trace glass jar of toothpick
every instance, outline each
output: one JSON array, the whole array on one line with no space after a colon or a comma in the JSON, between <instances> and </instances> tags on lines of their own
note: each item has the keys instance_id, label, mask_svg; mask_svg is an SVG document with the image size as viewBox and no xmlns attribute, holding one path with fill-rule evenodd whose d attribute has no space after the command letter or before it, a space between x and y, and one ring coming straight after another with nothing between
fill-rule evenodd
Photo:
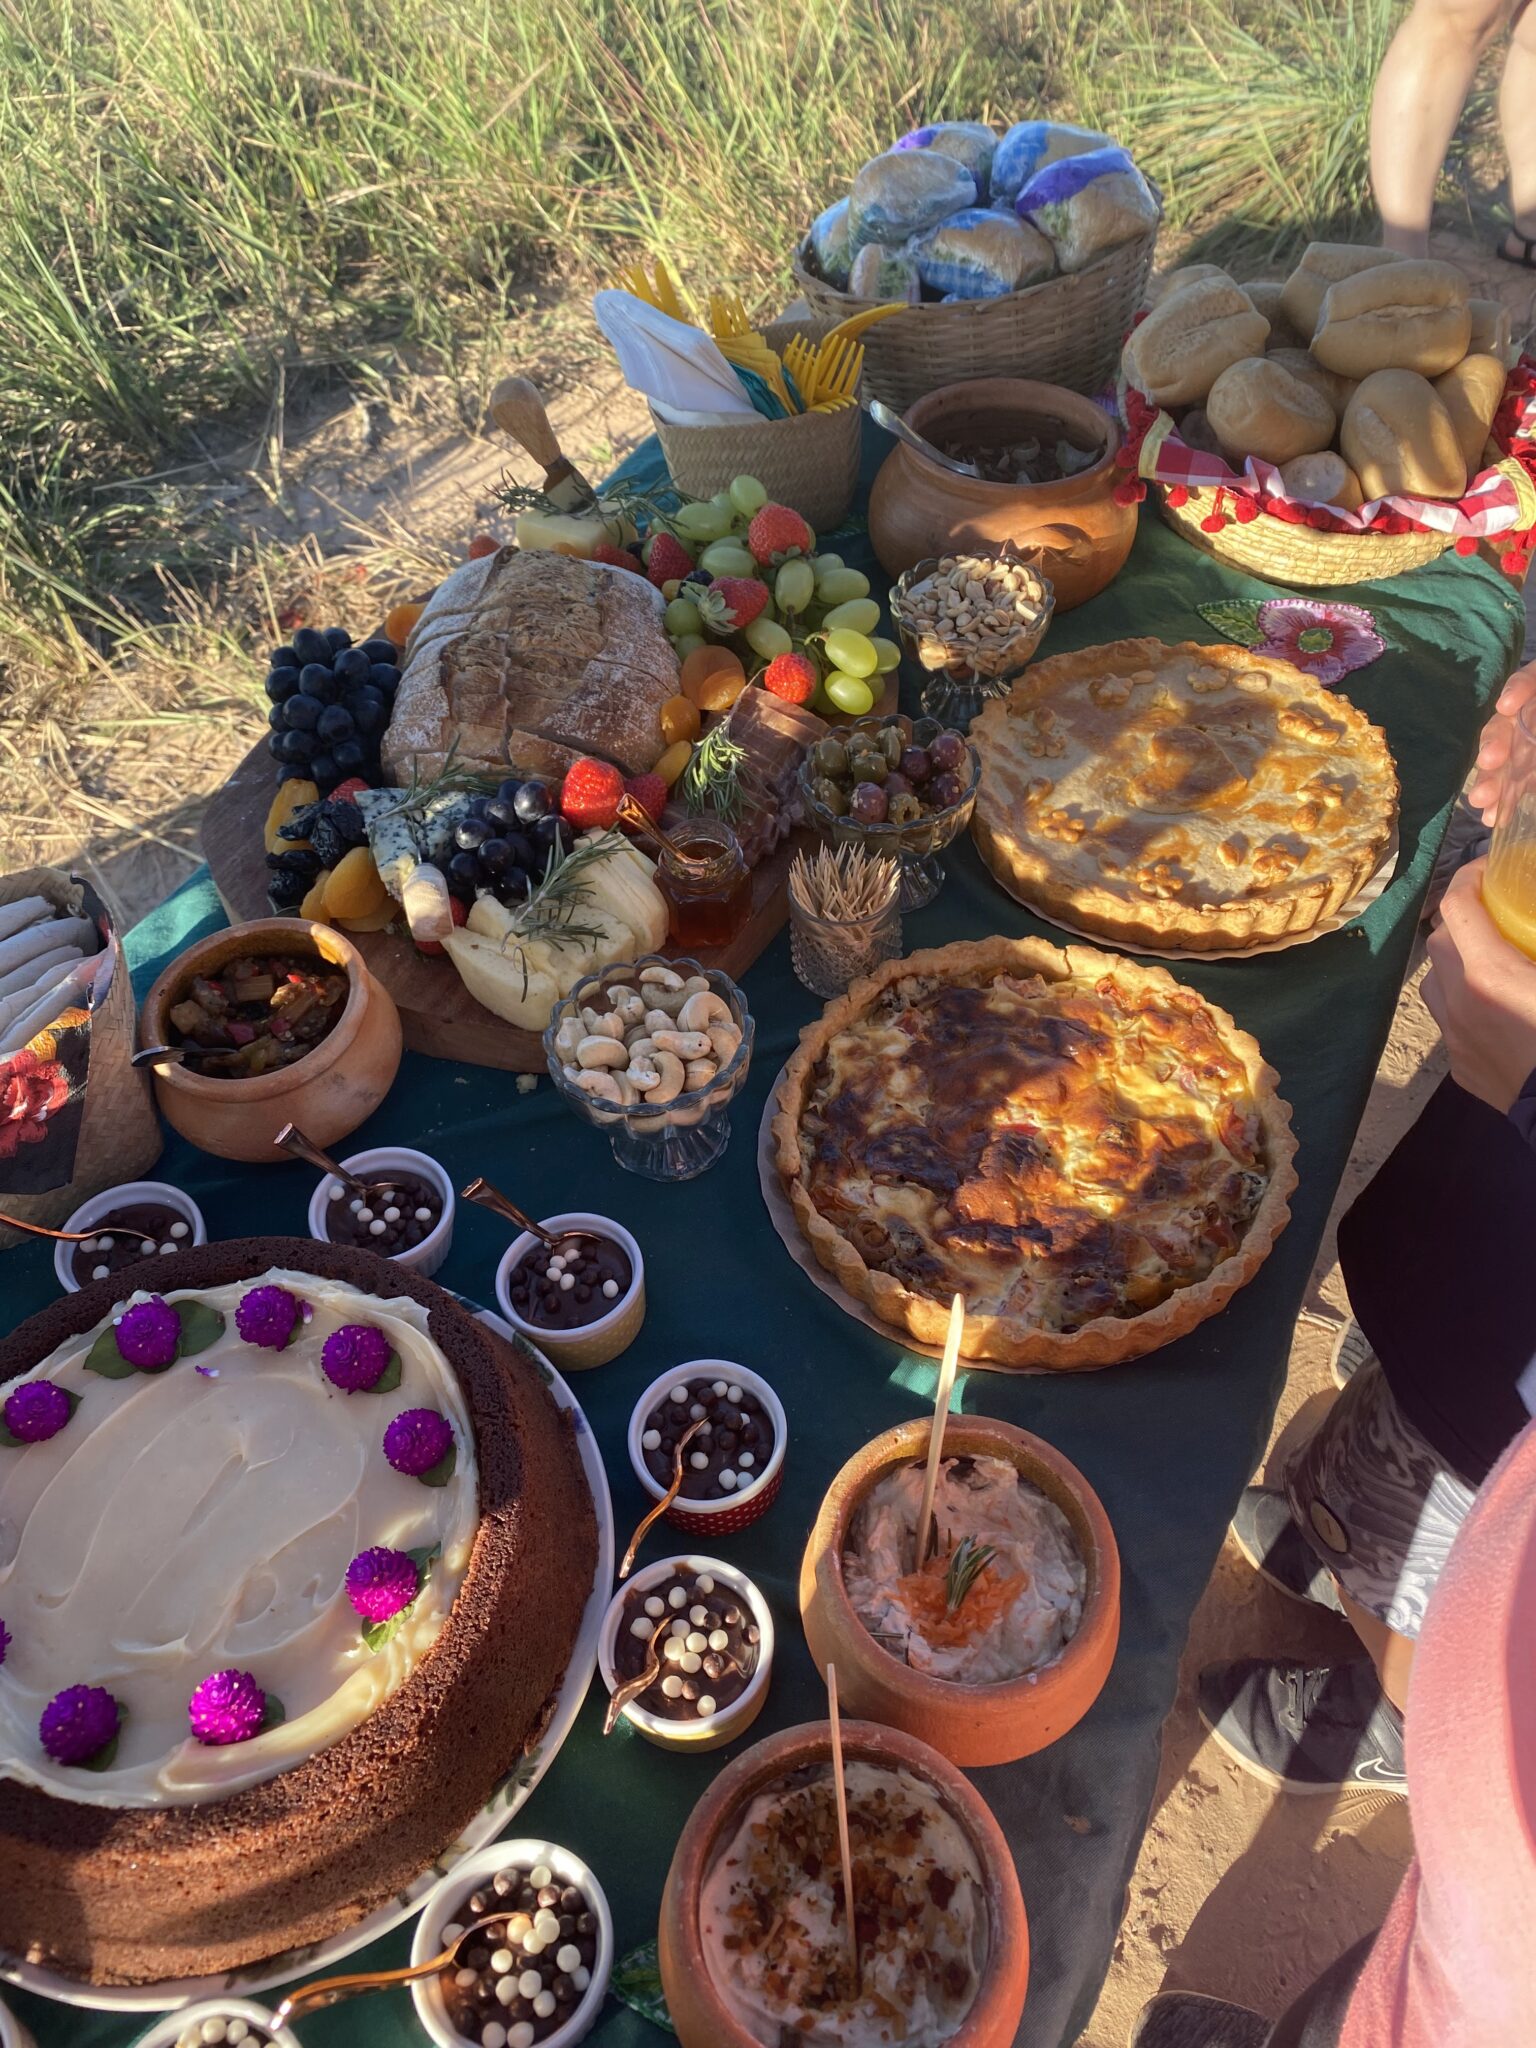
<instances>
[{"instance_id":1,"label":"glass jar of toothpick","mask_svg":"<svg viewBox=\"0 0 1536 2048\"><path fill-rule=\"evenodd\" d=\"M826 999L837 995L887 960L898 957L902 951L900 862L887 855L872 855L857 845L848 844L795 855L789 878L791 959L797 978L811 993Z\"/></svg>"}]
</instances>

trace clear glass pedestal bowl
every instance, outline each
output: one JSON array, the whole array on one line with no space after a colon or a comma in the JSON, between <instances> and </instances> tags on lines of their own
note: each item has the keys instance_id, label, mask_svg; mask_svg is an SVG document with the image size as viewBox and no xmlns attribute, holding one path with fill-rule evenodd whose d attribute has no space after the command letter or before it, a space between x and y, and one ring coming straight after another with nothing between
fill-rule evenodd
<instances>
[{"instance_id":1,"label":"clear glass pedestal bowl","mask_svg":"<svg viewBox=\"0 0 1536 2048\"><path fill-rule=\"evenodd\" d=\"M564 1102L581 1118L609 1135L614 1160L624 1169L653 1181L674 1182L694 1178L708 1170L725 1150L730 1137L729 1107L749 1073L755 1027L742 990L726 975L690 959L651 954L630 962L611 965L582 979L556 1007L542 1037L549 1073ZM585 1091L571 1079L557 1043L562 1024L587 1008L601 1015L612 1008L610 991L622 987L639 988L639 975L646 968L669 969L685 980L700 976L729 1009L741 1042L710 1083L659 1106L642 1099L630 1105L612 1103Z\"/></svg>"},{"instance_id":2,"label":"clear glass pedestal bowl","mask_svg":"<svg viewBox=\"0 0 1536 2048\"><path fill-rule=\"evenodd\" d=\"M833 813L814 793L815 774L807 757L799 772L799 787L807 821L832 845L857 844L870 854L896 857L901 869L900 911L904 914L924 907L938 896L945 874L938 856L966 829L973 814L981 771L978 750L967 740L969 771L960 801L943 810L930 812L906 824L864 823L850 815ZM901 713L867 717L834 729L833 738L846 739L896 723L904 729L908 745L913 741L914 720Z\"/></svg>"}]
</instances>

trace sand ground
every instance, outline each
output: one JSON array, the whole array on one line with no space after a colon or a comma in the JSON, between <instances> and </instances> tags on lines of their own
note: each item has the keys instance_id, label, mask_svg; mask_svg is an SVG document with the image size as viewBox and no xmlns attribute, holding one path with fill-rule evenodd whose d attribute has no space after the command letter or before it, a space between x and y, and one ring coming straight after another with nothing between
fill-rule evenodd
<instances>
[{"instance_id":1,"label":"sand ground","mask_svg":"<svg viewBox=\"0 0 1536 2048\"><path fill-rule=\"evenodd\" d=\"M1255 1577L1229 1540L1193 1620L1177 1702L1166 1726L1156 1807L1132 1881L1112 1970L1083 2041L1085 2048L1123 2048L1142 2002L1165 1985L1219 1992L1273 2016L1345 1947L1380 1921L1410 1853L1408 1810L1401 1800L1283 1798L1242 1773L1206 1738L1193 1704L1193 1677L1207 1661L1248 1654L1348 1654L1355 1641L1342 1621L1288 1602ZM536 482L533 466L498 438L468 432L449 414L391 418L387 401L322 407L290 440L280 504L268 487L233 492L223 511L232 524L280 541L311 535L320 555L359 547L363 530L405 532L458 558L474 532L510 530L492 495L504 474ZM223 761L215 750L197 762L203 785L149 837L107 825L83 837L73 854L94 871L127 919L139 915L185 876L194 860L199 803L250 743L237 731ZM649 429L645 413L611 366L545 352L527 367L542 379L566 450L593 476L613 467ZM1415 992L1422 961L1405 990L1339 1199L1343 1207L1406 1127L1444 1069L1433 1026ZM1318 1405L1330 1398L1329 1343L1346 1311L1329 1228L1299 1322L1268 1463L1276 1470ZM1487 261L1477 287L1508 298L1519 333L1531 325L1531 281ZM1444 251L1466 262L1467 246L1449 240Z\"/></svg>"}]
</instances>

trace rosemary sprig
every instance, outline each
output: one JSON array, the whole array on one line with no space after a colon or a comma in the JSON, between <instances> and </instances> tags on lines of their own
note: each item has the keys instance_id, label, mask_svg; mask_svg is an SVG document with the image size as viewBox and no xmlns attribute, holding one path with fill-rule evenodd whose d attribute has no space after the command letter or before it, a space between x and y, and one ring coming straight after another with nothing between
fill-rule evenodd
<instances>
[{"instance_id":1,"label":"rosemary sprig","mask_svg":"<svg viewBox=\"0 0 1536 2048\"><path fill-rule=\"evenodd\" d=\"M499 786L498 779L460 763L458 759L458 739L456 735L447 749L442 767L436 774L423 776L419 756L413 755L411 762L411 781L400 792L399 800L383 816L391 816L407 813L419 819L431 804L440 797L463 792L489 793Z\"/></svg>"},{"instance_id":2,"label":"rosemary sprig","mask_svg":"<svg viewBox=\"0 0 1536 2048\"><path fill-rule=\"evenodd\" d=\"M681 793L687 809L696 814L708 809L728 823L734 823L740 816L744 794L741 783L741 770L747 758L746 750L730 736L725 725L721 724L712 729L698 745L681 778Z\"/></svg>"},{"instance_id":3,"label":"rosemary sprig","mask_svg":"<svg viewBox=\"0 0 1536 2048\"><path fill-rule=\"evenodd\" d=\"M949 1559L945 1579L946 1610L952 1614L961 1607L981 1574L996 1554L995 1547L978 1543L974 1537L967 1535L958 1544Z\"/></svg>"}]
</instances>

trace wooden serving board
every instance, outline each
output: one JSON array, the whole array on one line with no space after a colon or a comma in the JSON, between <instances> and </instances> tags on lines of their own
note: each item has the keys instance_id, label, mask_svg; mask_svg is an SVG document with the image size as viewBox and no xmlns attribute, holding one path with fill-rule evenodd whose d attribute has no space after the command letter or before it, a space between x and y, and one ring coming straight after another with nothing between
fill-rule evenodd
<instances>
[{"instance_id":1,"label":"wooden serving board","mask_svg":"<svg viewBox=\"0 0 1536 2048\"><path fill-rule=\"evenodd\" d=\"M387 932L349 934L372 971L390 992L400 1013L406 1046L430 1056L519 1072L547 1071L541 1037L505 1022L470 996L449 959L423 956L406 935ZM270 916L263 828L276 784L272 759L264 740L256 746L206 808L201 833L202 848L223 906L234 923ZM739 981L786 922L788 873L796 843L814 843L814 834L795 833L754 871L752 912L741 932L725 947L693 949L693 957Z\"/></svg>"}]
</instances>

